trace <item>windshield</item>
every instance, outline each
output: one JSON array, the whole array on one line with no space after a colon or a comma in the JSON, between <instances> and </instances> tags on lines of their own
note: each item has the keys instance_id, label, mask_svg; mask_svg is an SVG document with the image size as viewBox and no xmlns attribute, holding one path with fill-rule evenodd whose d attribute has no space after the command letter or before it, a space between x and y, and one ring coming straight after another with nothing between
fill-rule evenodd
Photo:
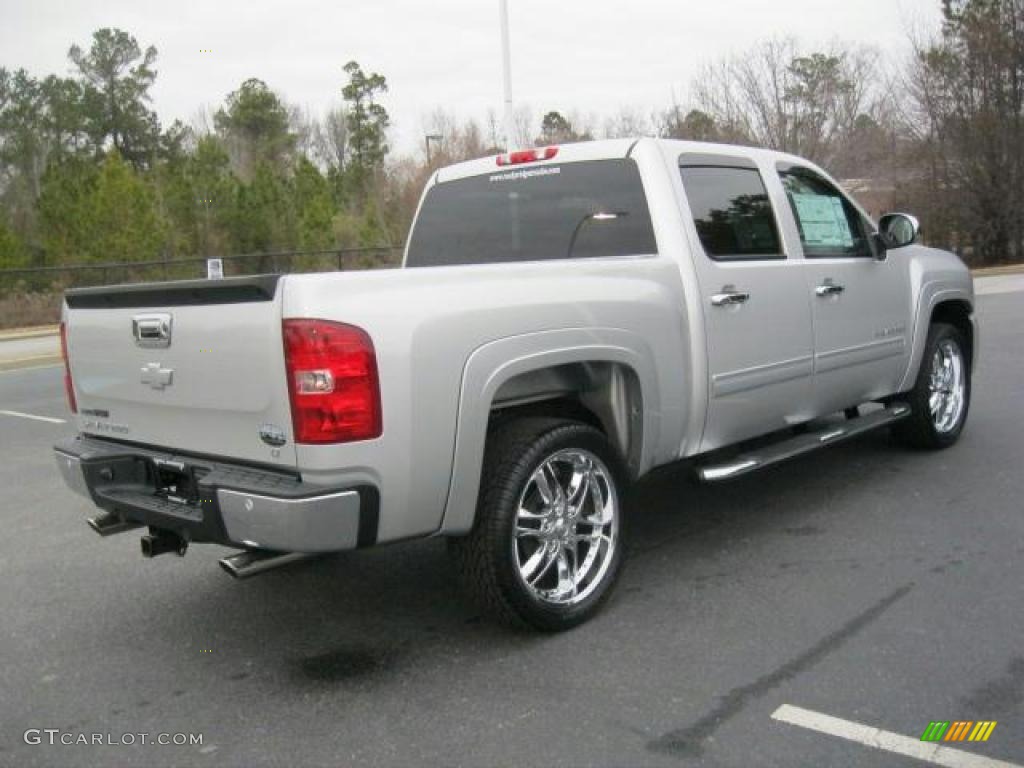
<instances>
[{"instance_id":1,"label":"windshield","mask_svg":"<svg viewBox=\"0 0 1024 768\"><path fill-rule=\"evenodd\" d=\"M437 184L428 192L412 232L406 266L415 267L654 254L657 250L648 208L636 163L626 158L495 170L493 174L476 176Z\"/></svg>"}]
</instances>

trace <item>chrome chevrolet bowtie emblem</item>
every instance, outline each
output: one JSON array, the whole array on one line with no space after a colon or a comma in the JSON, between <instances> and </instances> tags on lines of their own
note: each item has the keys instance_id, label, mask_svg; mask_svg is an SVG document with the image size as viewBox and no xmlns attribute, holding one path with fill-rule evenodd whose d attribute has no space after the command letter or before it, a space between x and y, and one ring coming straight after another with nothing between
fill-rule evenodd
<instances>
[{"instance_id":1,"label":"chrome chevrolet bowtie emblem","mask_svg":"<svg viewBox=\"0 0 1024 768\"><path fill-rule=\"evenodd\" d=\"M159 363L150 363L141 369L141 383L148 384L151 388L161 390L172 383L173 373L173 369L162 368Z\"/></svg>"}]
</instances>

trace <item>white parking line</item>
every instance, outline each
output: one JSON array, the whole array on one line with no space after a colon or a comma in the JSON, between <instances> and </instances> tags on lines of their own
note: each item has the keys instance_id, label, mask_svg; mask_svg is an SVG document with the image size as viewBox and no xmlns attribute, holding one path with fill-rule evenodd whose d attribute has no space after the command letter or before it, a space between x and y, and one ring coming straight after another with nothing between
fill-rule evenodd
<instances>
[{"instance_id":1,"label":"white parking line","mask_svg":"<svg viewBox=\"0 0 1024 768\"><path fill-rule=\"evenodd\" d=\"M56 418L40 416L13 411L5 410L0 410L0 414L28 419L41 421L49 423L62 424L66 423L66 420Z\"/></svg>"},{"instance_id":2,"label":"white parking line","mask_svg":"<svg viewBox=\"0 0 1024 768\"><path fill-rule=\"evenodd\" d=\"M948 768L1023 768L1016 764L922 741L898 734L794 706L783 704L771 715L773 719L882 750L899 754Z\"/></svg>"}]
</instances>

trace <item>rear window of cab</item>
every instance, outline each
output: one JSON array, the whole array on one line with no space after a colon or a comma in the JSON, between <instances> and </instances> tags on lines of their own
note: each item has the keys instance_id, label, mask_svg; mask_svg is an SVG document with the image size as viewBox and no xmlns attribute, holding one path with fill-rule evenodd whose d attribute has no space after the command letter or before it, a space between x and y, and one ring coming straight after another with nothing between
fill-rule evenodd
<instances>
[{"instance_id":1,"label":"rear window of cab","mask_svg":"<svg viewBox=\"0 0 1024 768\"><path fill-rule=\"evenodd\" d=\"M632 159L603 160L495 168L495 172L436 184L427 193L411 233L406 267L416 267L647 255L656 253L656 243L647 203L637 166Z\"/></svg>"}]
</instances>

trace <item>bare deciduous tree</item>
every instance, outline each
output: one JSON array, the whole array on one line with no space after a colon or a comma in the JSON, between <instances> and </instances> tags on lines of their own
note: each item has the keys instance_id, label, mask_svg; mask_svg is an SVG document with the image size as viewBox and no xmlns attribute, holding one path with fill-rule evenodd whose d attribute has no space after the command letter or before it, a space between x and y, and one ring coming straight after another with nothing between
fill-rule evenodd
<instances>
[{"instance_id":1,"label":"bare deciduous tree","mask_svg":"<svg viewBox=\"0 0 1024 768\"><path fill-rule=\"evenodd\" d=\"M714 123L716 133L722 140L745 142L802 155L822 163L832 162L862 115L871 115L882 101L876 87L878 75L873 52L836 43L823 52L805 53L794 39L772 39L743 54L707 64L693 83L694 105Z\"/></svg>"},{"instance_id":2,"label":"bare deciduous tree","mask_svg":"<svg viewBox=\"0 0 1024 768\"><path fill-rule=\"evenodd\" d=\"M633 107L621 107L618 111L606 119L603 126L603 134L605 138L621 138L647 136L654 133L651 126L651 121L644 115L640 109Z\"/></svg>"},{"instance_id":3,"label":"bare deciduous tree","mask_svg":"<svg viewBox=\"0 0 1024 768\"><path fill-rule=\"evenodd\" d=\"M437 137L431 143L431 162L433 166L475 158L498 152L499 148L488 143L484 137L484 132L479 123L472 119L460 122L454 112L438 107L423 120L424 136Z\"/></svg>"},{"instance_id":4,"label":"bare deciduous tree","mask_svg":"<svg viewBox=\"0 0 1024 768\"><path fill-rule=\"evenodd\" d=\"M512 124L511 128L513 133L511 140L513 145L510 149L518 147L527 147L532 146L536 128L535 128L532 110L529 105L523 104L518 104L513 110L511 122Z\"/></svg>"},{"instance_id":5,"label":"bare deciduous tree","mask_svg":"<svg viewBox=\"0 0 1024 768\"><path fill-rule=\"evenodd\" d=\"M346 112L343 106L336 106L328 111L317 127L316 134L316 147L318 156L327 167L340 171L344 171L346 165L348 149L348 129Z\"/></svg>"},{"instance_id":6,"label":"bare deciduous tree","mask_svg":"<svg viewBox=\"0 0 1024 768\"><path fill-rule=\"evenodd\" d=\"M1019 211L1024 203L1024 0L947 0L944 4L941 36L917 43L906 76L905 123L917 141L918 159L928 176L919 199L927 205L929 217L951 239L967 238L970 242L969 256L977 263L1019 260L1024 256L1024 223Z\"/></svg>"}]
</instances>

